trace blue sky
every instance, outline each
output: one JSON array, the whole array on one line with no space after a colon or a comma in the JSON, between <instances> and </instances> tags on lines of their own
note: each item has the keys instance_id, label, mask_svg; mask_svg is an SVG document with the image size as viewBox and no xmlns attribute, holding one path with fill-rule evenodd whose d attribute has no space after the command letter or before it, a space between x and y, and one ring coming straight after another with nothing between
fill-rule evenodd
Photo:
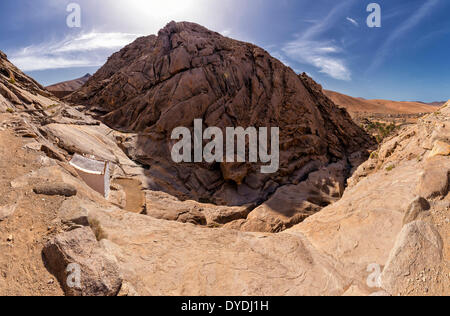
<instances>
[{"instance_id":1,"label":"blue sky","mask_svg":"<svg viewBox=\"0 0 450 316\"><path fill-rule=\"evenodd\" d=\"M79 77L88 72L93 73L105 62L108 56L139 36L154 34L171 20L196 22L227 36L257 44L298 72L306 72L327 89L334 90L357 97L402 100L440 101L450 99L450 18L450 0L245 0L113 0L1 0L0 5L0 50L4 51L14 63L44 85ZM381 5L381 28L369 28L366 23L367 15L366 8L371 1ZM70 28L66 26L67 5L74 2L81 6L81 28Z\"/></svg>"}]
</instances>

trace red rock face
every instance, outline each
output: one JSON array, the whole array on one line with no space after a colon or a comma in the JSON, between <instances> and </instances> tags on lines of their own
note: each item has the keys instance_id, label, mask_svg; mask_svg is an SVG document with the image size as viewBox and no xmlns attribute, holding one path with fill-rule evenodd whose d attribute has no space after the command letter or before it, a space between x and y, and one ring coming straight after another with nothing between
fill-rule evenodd
<instances>
[{"instance_id":1,"label":"red rock face","mask_svg":"<svg viewBox=\"0 0 450 316\"><path fill-rule=\"evenodd\" d=\"M22 110L29 110L35 107L38 108L42 108L42 104L40 104L38 96L47 97L53 96L43 87L33 79L24 74L24 73L10 62L5 54L0 50L0 111L3 111L7 108Z\"/></svg>"},{"instance_id":2,"label":"red rock face","mask_svg":"<svg viewBox=\"0 0 450 316\"><path fill-rule=\"evenodd\" d=\"M259 47L227 38L196 24L171 22L155 36L143 37L111 56L106 64L81 89L70 96L70 101L84 104L101 113L104 122L117 129L137 133L137 137L124 140L123 145L130 156L149 166L149 186L181 197L212 201L219 204L238 205L254 202L259 203L266 200L277 188L289 184L298 184L311 172L332 162L346 160L354 153L371 145L371 140L351 119L345 110L340 109L323 95L321 87L305 75L298 75ZM205 127L218 127L224 130L228 127L280 127L280 169L276 174L262 175L258 164L177 164L172 162L170 153L173 143L170 139L172 130L177 127L193 128L194 119L202 119Z\"/></svg>"}]
</instances>

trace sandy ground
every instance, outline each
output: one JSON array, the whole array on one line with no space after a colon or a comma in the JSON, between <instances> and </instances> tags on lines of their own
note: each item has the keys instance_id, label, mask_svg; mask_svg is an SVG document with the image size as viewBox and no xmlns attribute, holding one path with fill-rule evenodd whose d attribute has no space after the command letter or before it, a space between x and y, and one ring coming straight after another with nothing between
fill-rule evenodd
<instances>
[{"instance_id":1,"label":"sandy ground","mask_svg":"<svg viewBox=\"0 0 450 316\"><path fill-rule=\"evenodd\" d=\"M9 131L0 131L0 207L13 204L17 206L15 213L0 224L0 295L10 296L15 295L23 295L27 296L34 295L64 295L57 281L47 270L44 265L41 252L45 243L58 229L58 225L56 221L57 211L64 199L60 197L39 196L33 193L31 185L20 189L12 189L10 185L11 181L32 171L40 168L39 154L22 148L29 140L15 136ZM0 123L9 116L4 114L0 118Z\"/></svg>"},{"instance_id":2,"label":"sandy ground","mask_svg":"<svg viewBox=\"0 0 450 316\"><path fill-rule=\"evenodd\" d=\"M120 185L124 191L126 195L126 203L125 210L134 213L142 213L145 208L145 196L144 192L142 188L142 184L139 180L133 179L117 178L119 179L114 179L113 183L116 183Z\"/></svg>"}]
</instances>

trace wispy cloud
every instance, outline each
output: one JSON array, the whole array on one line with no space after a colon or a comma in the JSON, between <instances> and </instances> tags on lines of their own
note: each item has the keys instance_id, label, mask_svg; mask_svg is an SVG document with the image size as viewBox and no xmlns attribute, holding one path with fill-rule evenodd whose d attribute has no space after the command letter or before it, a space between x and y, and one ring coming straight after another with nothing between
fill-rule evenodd
<instances>
[{"instance_id":1,"label":"wispy cloud","mask_svg":"<svg viewBox=\"0 0 450 316\"><path fill-rule=\"evenodd\" d=\"M10 54L12 62L25 71L31 71L51 69L100 66L104 64L108 56L117 50L130 43L138 37L138 34L118 33L107 33L92 32L88 33L83 33L76 36L70 36L58 41L53 41L30 46L24 48Z\"/></svg>"},{"instance_id":2,"label":"wispy cloud","mask_svg":"<svg viewBox=\"0 0 450 316\"><path fill-rule=\"evenodd\" d=\"M370 72L381 66L389 54L393 46L397 41L397 40L403 36L410 30L419 24L431 11L439 2L439 0L427 0L415 13L395 30L387 39L377 52L375 57L373 61L368 70Z\"/></svg>"},{"instance_id":3,"label":"wispy cloud","mask_svg":"<svg viewBox=\"0 0 450 316\"><path fill-rule=\"evenodd\" d=\"M342 21L342 15L346 8L355 1L342 2L337 5L321 20L310 27L303 33L295 36L293 40L288 42L283 45L281 51L290 59L295 60L301 63L308 64L318 68L320 72L324 73L335 79L348 81L351 80L351 72L348 68L344 59L338 55L344 53L343 49L336 44L335 41L321 39L321 35L335 25L339 20Z\"/></svg>"},{"instance_id":4,"label":"wispy cloud","mask_svg":"<svg viewBox=\"0 0 450 316\"><path fill-rule=\"evenodd\" d=\"M347 22L348 21L357 27L359 27L359 23L354 19L349 17L346 17Z\"/></svg>"},{"instance_id":5,"label":"wispy cloud","mask_svg":"<svg viewBox=\"0 0 450 316\"><path fill-rule=\"evenodd\" d=\"M332 42L321 41L309 41L299 37L298 38L286 44L285 45L282 50L289 58L300 61L300 62L312 65L320 70L319 71L328 75L336 79L349 81L351 78L351 73L342 59L341 59L333 55L342 52L341 48L337 46Z\"/></svg>"}]
</instances>

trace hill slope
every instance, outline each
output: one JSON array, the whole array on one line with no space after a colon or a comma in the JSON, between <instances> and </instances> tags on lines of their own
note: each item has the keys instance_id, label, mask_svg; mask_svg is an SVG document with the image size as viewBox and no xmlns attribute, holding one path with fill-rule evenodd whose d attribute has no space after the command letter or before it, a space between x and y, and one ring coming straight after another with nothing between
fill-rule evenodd
<instances>
[{"instance_id":1,"label":"hill slope","mask_svg":"<svg viewBox=\"0 0 450 316\"><path fill-rule=\"evenodd\" d=\"M384 100L367 100L360 98L356 98L332 91L324 90L324 94L326 95L336 104L347 109L352 115L359 113L378 114L411 114L428 113L436 111L436 106L418 102L404 102Z\"/></svg>"},{"instance_id":2,"label":"hill slope","mask_svg":"<svg viewBox=\"0 0 450 316\"><path fill-rule=\"evenodd\" d=\"M80 78L55 84L49 86L45 88L50 91L56 96L60 98L62 98L77 90L83 86L89 79L91 76L90 74L86 74L86 75Z\"/></svg>"}]
</instances>

